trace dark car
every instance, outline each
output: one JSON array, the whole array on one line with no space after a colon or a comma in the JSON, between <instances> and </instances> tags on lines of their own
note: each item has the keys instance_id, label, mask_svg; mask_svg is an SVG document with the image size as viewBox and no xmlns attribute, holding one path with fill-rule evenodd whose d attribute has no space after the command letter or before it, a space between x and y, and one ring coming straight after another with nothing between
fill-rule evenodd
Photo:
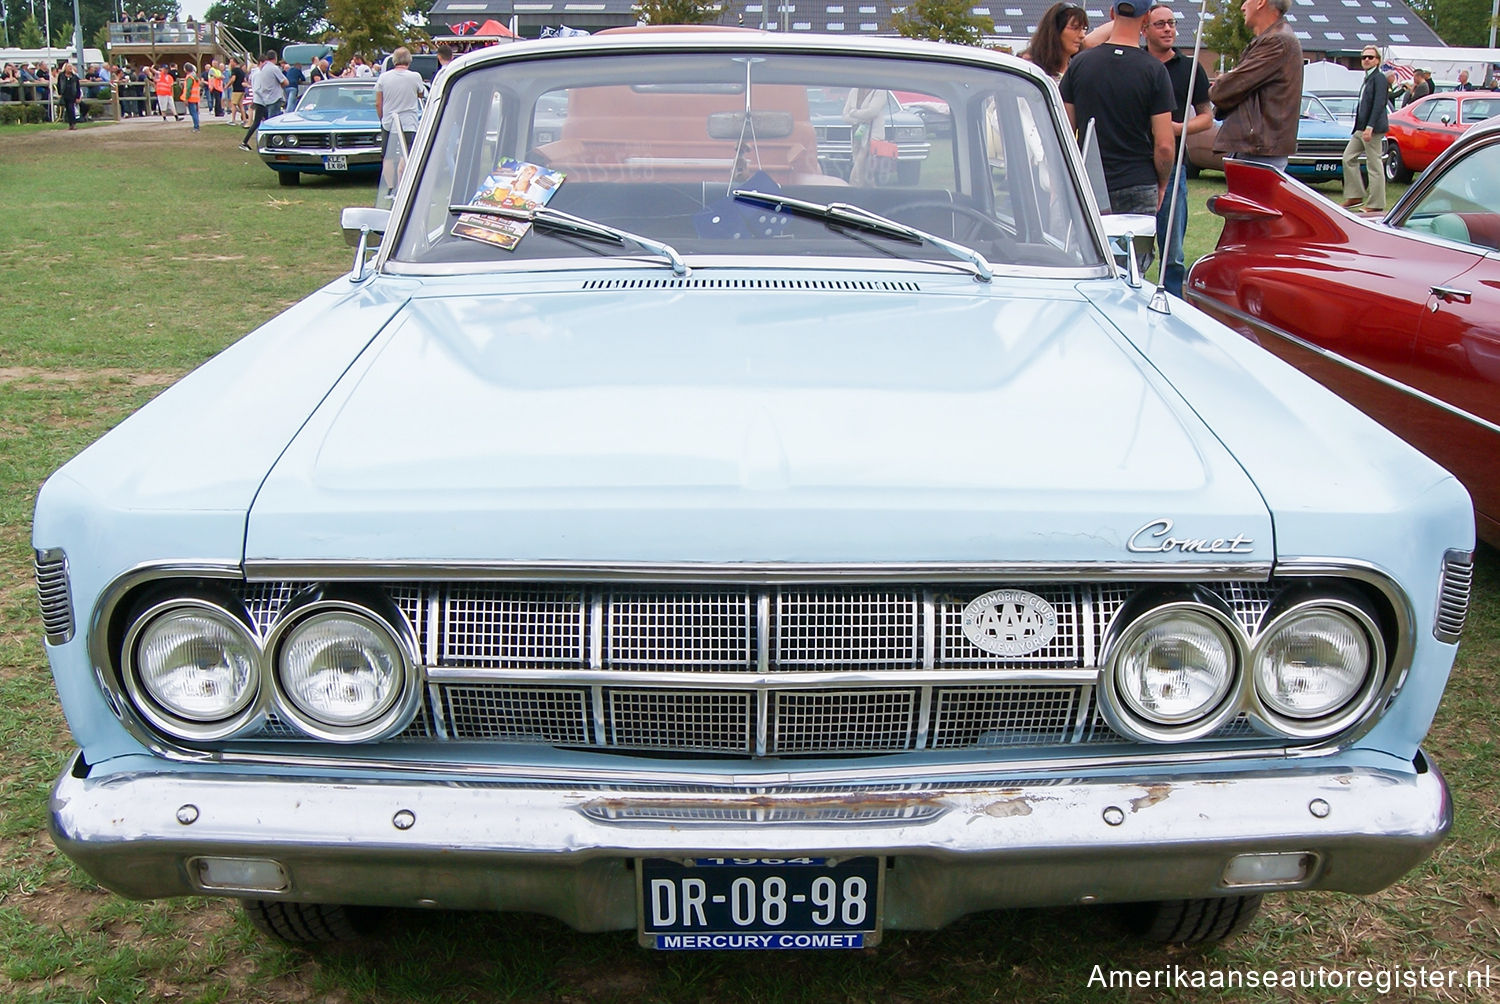
<instances>
[{"instance_id":1,"label":"dark car","mask_svg":"<svg viewBox=\"0 0 1500 1004\"><path fill-rule=\"evenodd\" d=\"M1500 92L1447 92L1428 96L1391 113L1385 153L1385 161L1388 179L1396 181L1408 181L1412 174L1426 169L1472 125L1500 114Z\"/></svg>"},{"instance_id":2,"label":"dark car","mask_svg":"<svg viewBox=\"0 0 1500 1004\"><path fill-rule=\"evenodd\" d=\"M1381 221L1355 216L1273 172L1242 164L1227 165L1229 193L1212 201L1212 209L1227 220L1217 249L1194 266L1185 291L1189 300L1300 367L1371 414L1457 475L1473 495L1480 535L1500 546L1500 301L1500 121L1475 128L1447 150Z\"/></svg>"}]
</instances>

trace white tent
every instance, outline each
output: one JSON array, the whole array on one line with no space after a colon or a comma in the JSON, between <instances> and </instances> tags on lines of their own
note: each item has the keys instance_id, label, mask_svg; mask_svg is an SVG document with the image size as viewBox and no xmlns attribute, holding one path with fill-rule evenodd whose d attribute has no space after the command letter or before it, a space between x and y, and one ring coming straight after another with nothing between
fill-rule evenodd
<instances>
[{"instance_id":1,"label":"white tent","mask_svg":"<svg viewBox=\"0 0 1500 1004\"><path fill-rule=\"evenodd\" d=\"M1360 90L1364 77L1361 71L1350 69L1340 64L1328 61L1306 63L1303 68L1303 92L1332 92L1343 91L1356 92Z\"/></svg>"},{"instance_id":2,"label":"white tent","mask_svg":"<svg viewBox=\"0 0 1500 1004\"><path fill-rule=\"evenodd\" d=\"M1456 84L1459 70L1469 70L1470 80L1476 87L1496 84L1496 71L1500 64L1500 49L1493 48L1391 45L1386 50L1387 61L1416 69L1430 70L1439 89L1450 88Z\"/></svg>"}]
</instances>

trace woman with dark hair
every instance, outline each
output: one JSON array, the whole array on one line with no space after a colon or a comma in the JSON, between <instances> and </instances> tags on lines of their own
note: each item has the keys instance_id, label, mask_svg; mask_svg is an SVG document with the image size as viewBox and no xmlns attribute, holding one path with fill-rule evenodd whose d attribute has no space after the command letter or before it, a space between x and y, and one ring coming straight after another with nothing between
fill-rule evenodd
<instances>
[{"instance_id":1,"label":"woman with dark hair","mask_svg":"<svg viewBox=\"0 0 1500 1004\"><path fill-rule=\"evenodd\" d=\"M1087 14L1083 7L1073 3L1059 2L1050 7L1041 18L1026 50L1022 56L1039 66L1056 81L1060 80L1071 58L1084 47L1089 27Z\"/></svg>"}]
</instances>

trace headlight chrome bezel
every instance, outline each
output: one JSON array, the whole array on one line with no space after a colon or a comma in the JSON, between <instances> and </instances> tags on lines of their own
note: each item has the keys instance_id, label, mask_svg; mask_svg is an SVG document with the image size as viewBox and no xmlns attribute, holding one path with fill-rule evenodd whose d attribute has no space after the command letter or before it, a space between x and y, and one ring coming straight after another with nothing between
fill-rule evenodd
<instances>
[{"instance_id":1,"label":"headlight chrome bezel","mask_svg":"<svg viewBox=\"0 0 1500 1004\"><path fill-rule=\"evenodd\" d=\"M264 647L266 684L275 713L300 731L313 738L338 743L377 741L398 733L408 726L418 711L423 684L414 631L394 603L383 597L349 597L313 590L294 599L268 633ZM390 695L377 704L368 719L352 724L330 723L301 708L289 693L283 678L284 649L299 629L330 614L360 619L387 637L396 656L396 679Z\"/></svg>"},{"instance_id":2,"label":"headlight chrome bezel","mask_svg":"<svg viewBox=\"0 0 1500 1004\"><path fill-rule=\"evenodd\" d=\"M196 741L213 741L241 733L255 726L264 715L264 669L259 635L243 606L227 596L186 594L162 598L143 608L131 621L122 642L122 683L135 709L156 727L179 738ZM188 611L211 618L240 633L252 652L252 681L245 696L236 700L221 718L195 719L174 711L152 693L140 674L139 645L148 629L174 613Z\"/></svg>"},{"instance_id":3,"label":"headlight chrome bezel","mask_svg":"<svg viewBox=\"0 0 1500 1004\"><path fill-rule=\"evenodd\" d=\"M1373 613L1362 603L1352 597L1339 594L1311 593L1293 597L1285 596L1267 612L1247 665L1247 705L1252 714L1278 735L1296 739L1314 739L1327 737L1348 728L1367 714L1383 690L1388 662L1385 640ZM1261 660L1279 633L1304 615L1315 611L1323 611L1348 618L1364 637L1370 652L1364 678L1348 699L1333 710L1315 717L1294 716L1275 708L1262 692L1260 668Z\"/></svg>"},{"instance_id":4,"label":"headlight chrome bezel","mask_svg":"<svg viewBox=\"0 0 1500 1004\"><path fill-rule=\"evenodd\" d=\"M1201 738L1219 729L1239 711L1248 652L1243 631L1230 613L1207 597L1195 594L1165 598L1159 602L1143 601L1135 612L1125 611L1117 622L1124 625L1107 640L1100 670L1100 709L1111 728L1129 738L1149 743L1179 743ZM1182 721L1152 720L1125 696L1120 678L1121 658L1144 633L1166 620L1179 616L1191 618L1218 631L1224 643L1229 664L1226 681L1213 702L1202 714Z\"/></svg>"}]
</instances>

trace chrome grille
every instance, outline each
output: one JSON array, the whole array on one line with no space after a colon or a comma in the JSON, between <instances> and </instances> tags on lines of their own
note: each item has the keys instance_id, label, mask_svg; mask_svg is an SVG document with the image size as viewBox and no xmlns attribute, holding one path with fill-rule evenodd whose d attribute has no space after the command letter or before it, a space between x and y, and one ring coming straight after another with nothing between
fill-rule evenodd
<instances>
[{"instance_id":1,"label":"chrome grille","mask_svg":"<svg viewBox=\"0 0 1500 1004\"><path fill-rule=\"evenodd\" d=\"M1319 139L1317 140L1299 140L1296 146L1296 153L1301 156L1336 158L1342 157L1346 144L1346 140L1340 139L1335 140Z\"/></svg>"},{"instance_id":2,"label":"chrome grille","mask_svg":"<svg viewBox=\"0 0 1500 1004\"><path fill-rule=\"evenodd\" d=\"M440 703L450 736L457 740L484 740L578 746L588 744L591 729L589 690L582 688L535 688L480 686L450 686L439 689Z\"/></svg>"},{"instance_id":3,"label":"chrome grille","mask_svg":"<svg viewBox=\"0 0 1500 1004\"><path fill-rule=\"evenodd\" d=\"M494 667L498 668L583 666L586 662L585 629L587 611L585 597L580 591L546 588L499 590L483 586L450 586L443 604L442 644L439 650L439 665Z\"/></svg>"},{"instance_id":4,"label":"chrome grille","mask_svg":"<svg viewBox=\"0 0 1500 1004\"><path fill-rule=\"evenodd\" d=\"M781 590L775 605L773 664L779 668L800 669L809 667L918 668L921 654L919 635L922 612L921 595L909 592L867 591Z\"/></svg>"},{"instance_id":5,"label":"chrome grille","mask_svg":"<svg viewBox=\"0 0 1500 1004\"><path fill-rule=\"evenodd\" d=\"M612 594L605 606L608 612L606 664L639 669L707 670L724 669L747 671L754 667L756 647L754 598L742 590L736 593L638 593Z\"/></svg>"},{"instance_id":6,"label":"chrome grille","mask_svg":"<svg viewBox=\"0 0 1500 1004\"><path fill-rule=\"evenodd\" d=\"M888 690L786 691L772 693L771 736L767 743L767 753L777 754L874 752L910 749L914 746L918 692L914 689Z\"/></svg>"},{"instance_id":7,"label":"chrome grille","mask_svg":"<svg viewBox=\"0 0 1500 1004\"><path fill-rule=\"evenodd\" d=\"M612 689L605 690L606 728L605 745L632 748L751 754L754 749L752 711L756 706L755 694L745 691Z\"/></svg>"},{"instance_id":8,"label":"chrome grille","mask_svg":"<svg viewBox=\"0 0 1500 1004\"><path fill-rule=\"evenodd\" d=\"M1448 551L1445 556L1440 588L1437 613L1434 626L1434 635L1438 640L1449 643L1457 643L1460 639L1469 606L1474 570L1472 552Z\"/></svg>"},{"instance_id":9,"label":"chrome grille","mask_svg":"<svg viewBox=\"0 0 1500 1004\"><path fill-rule=\"evenodd\" d=\"M941 688L934 696L933 721L928 738L928 747L940 749L1062 744L1068 742L1077 725L1079 706L1085 695L1082 687L1000 686L991 687Z\"/></svg>"},{"instance_id":10,"label":"chrome grille","mask_svg":"<svg viewBox=\"0 0 1500 1004\"><path fill-rule=\"evenodd\" d=\"M337 133L333 135L334 146L339 149L348 149L378 147L381 145L381 134L377 131L368 133Z\"/></svg>"},{"instance_id":11,"label":"chrome grille","mask_svg":"<svg viewBox=\"0 0 1500 1004\"><path fill-rule=\"evenodd\" d=\"M298 132L286 134L286 139L282 147L272 147L272 149L293 149L297 150L314 149L331 149L331 134L324 132ZM291 142L295 138L295 145Z\"/></svg>"},{"instance_id":12,"label":"chrome grille","mask_svg":"<svg viewBox=\"0 0 1500 1004\"><path fill-rule=\"evenodd\" d=\"M817 756L1130 743L1104 722L1093 696L1104 638L1128 600L1149 583L985 582L868 585L680 586L487 582L403 582L378 585L408 619L428 683L420 717L398 740L543 744L568 747L732 756ZM1037 652L1009 659L976 648L962 632L962 610L974 599L997 588L1025 589L1044 598L1057 613L1057 635ZM1253 637L1276 589L1266 583L1216 583L1195 587L1213 593ZM245 584L240 593L255 624L265 632L307 582ZM1211 739L1251 739L1248 724L1236 720ZM296 738L286 724L268 721L261 738ZM1452 593L1459 598L1467 564L1454 563Z\"/></svg>"},{"instance_id":13,"label":"chrome grille","mask_svg":"<svg viewBox=\"0 0 1500 1004\"><path fill-rule=\"evenodd\" d=\"M48 642L55 645L63 644L71 640L75 630L66 555L60 548L34 552L36 586L45 636Z\"/></svg>"}]
</instances>

